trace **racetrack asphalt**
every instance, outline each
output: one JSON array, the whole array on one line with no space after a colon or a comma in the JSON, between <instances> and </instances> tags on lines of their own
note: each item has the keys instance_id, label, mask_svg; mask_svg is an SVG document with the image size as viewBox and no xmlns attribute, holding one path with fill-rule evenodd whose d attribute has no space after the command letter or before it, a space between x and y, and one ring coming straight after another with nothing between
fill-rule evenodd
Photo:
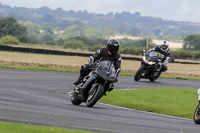
<instances>
[{"instance_id":1,"label":"racetrack asphalt","mask_svg":"<svg viewBox=\"0 0 200 133\"><path fill-rule=\"evenodd\" d=\"M55 126L73 129L120 133L200 133L200 127L194 123L192 119L187 119L164 115L129 109L97 103L93 108L86 107L84 103L79 106L72 105L70 99L67 93L72 90L74 86L72 82L78 77L78 73L57 72L45 71L19 70L5 69L0 69L0 121L7 121L40 125ZM119 76L119 81L115 86L116 89L131 89L154 88L192 88L196 89L200 87L199 82L200 81L171 79L159 79L154 83L144 80L137 82L134 81L132 76Z\"/></svg>"}]
</instances>

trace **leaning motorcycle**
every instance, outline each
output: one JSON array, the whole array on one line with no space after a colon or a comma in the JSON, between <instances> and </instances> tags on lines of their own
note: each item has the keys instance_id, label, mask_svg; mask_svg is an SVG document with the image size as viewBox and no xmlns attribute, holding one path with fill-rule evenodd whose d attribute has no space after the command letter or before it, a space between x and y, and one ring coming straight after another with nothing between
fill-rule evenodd
<instances>
[{"instance_id":1,"label":"leaning motorcycle","mask_svg":"<svg viewBox=\"0 0 200 133\"><path fill-rule=\"evenodd\" d=\"M100 98L104 95L106 95L106 93L111 87L112 83L117 82L117 78L115 75L115 69L113 63L109 61L102 61L98 63L97 63L95 67L94 68L90 68L92 69L88 75L83 79L83 81L74 88L71 99L72 104L76 105L80 105L82 102L86 102L86 106L89 107L93 107Z\"/></svg>"},{"instance_id":2,"label":"leaning motorcycle","mask_svg":"<svg viewBox=\"0 0 200 133\"><path fill-rule=\"evenodd\" d=\"M197 92L198 98L198 102L199 102L195 110L193 117L193 119L196 124L200 124L200 87Z\"/></svg>"},{"instance_id":3,"label":"leaning motorcycle","mask_svg":"<svg viewBox=\"0 0 200 133\"><path fill-rule=\"evenodd\" d=\"M143 50L143 60L141 62L141 66L136 73L134 77L135 82L136 81L138 81L142 78L148 79L152 82L153 82L157 79L158 79L162 72L161 70L162 66L161 60L162 61L165 57L164 55L158 52L154 51L149 52L145 52L145 50Z\"/></svg>"}]
</instances>

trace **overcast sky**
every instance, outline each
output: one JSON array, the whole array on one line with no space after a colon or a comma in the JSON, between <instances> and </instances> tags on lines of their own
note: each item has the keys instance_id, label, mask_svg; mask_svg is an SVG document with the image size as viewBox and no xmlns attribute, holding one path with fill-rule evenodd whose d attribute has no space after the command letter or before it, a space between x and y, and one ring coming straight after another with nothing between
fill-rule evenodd
<instances>
[{"instance_id":1,"label":"overcast sky","mask_svg":"<svg viewBox=\"0 0 200 133\"><path fill-rule=\"evenodd\" d=\"M0 0L1 3L5 5L9 5L13 7L15 6L18 7L39 8L43 6L47 6L52 9L61 8L66 11L71 10L77 11L82 10L86 10L90 13L101 13L105 14L111 12L118 12L127 11L132 13L139 12L140 12L142 16L147 16L158 17L162 18L166 20L189 21L194 22L199 22L200 24L200 0Z\"/></svg>"}]
</instances>

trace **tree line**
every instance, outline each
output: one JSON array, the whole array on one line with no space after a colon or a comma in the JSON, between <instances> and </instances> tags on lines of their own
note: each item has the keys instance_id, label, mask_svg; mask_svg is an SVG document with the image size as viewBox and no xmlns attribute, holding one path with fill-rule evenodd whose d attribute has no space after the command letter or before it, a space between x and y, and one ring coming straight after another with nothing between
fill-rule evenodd
<instances>
[{"instance_id":1,"label":"tree line","mask_svg":"<svg viewBox=\"0 0 200 133\"><path fill-rule=\"evenodd\" d=\"M12 17L7 17L5 18L0 18L0 42L5 44L8 43L19 44L19 42L26 43L40 43L38 44L45 43L51 45L59 45L65 48L82 49L86 49L90 51L94 51L102 47L104 48L109 36L115 36L115 32L108 27L104 28L95 28L91 27L85 28L78 25L73 25L66 27L64 31L62 31L58 28L53 29L48 23L41 25L35 24L29 21L25 22L18 22ZM200 47L200 34L192 34L184 37L184 43L183 50L173 51L171 56L174 58L178 58L199 59L200 55L199 53ZM138 40L132 40L125 38L119 40L121 44L120 49L121 54L129 54L140 55L143 48L146 48L147 40L149 44L149 48L155 47L155 45L150 38L146 38Z\"/></svg>"}]
</instances>

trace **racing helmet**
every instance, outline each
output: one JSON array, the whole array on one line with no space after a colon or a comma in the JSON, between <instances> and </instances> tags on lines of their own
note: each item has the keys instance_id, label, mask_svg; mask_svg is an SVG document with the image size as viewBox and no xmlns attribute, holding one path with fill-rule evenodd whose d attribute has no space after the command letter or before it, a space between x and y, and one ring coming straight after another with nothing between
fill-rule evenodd
<instances>
[{"instance_id":1,"label":"racing helmet","mask_svg":"<svg viewBox=\"0 0 200 133\"><path fill-rule=\"evenodd\" d=\"M120 44L118 40L114 39L110 39L109 41L108 39L107 46L108 50L113 54L116 54L118 52Z\"/></svg>"},{"instance_id":2,"label":"racing helmet","mask_svg":"<svg viewBox=\"0 0 200 133\"><path fill-rule=\"evenodd\" d=\"M167 50L169 45L167 41L165 40L164 40L161 45L161 49L162 51L166 51Z\"/></svg>"}]
</instances>

